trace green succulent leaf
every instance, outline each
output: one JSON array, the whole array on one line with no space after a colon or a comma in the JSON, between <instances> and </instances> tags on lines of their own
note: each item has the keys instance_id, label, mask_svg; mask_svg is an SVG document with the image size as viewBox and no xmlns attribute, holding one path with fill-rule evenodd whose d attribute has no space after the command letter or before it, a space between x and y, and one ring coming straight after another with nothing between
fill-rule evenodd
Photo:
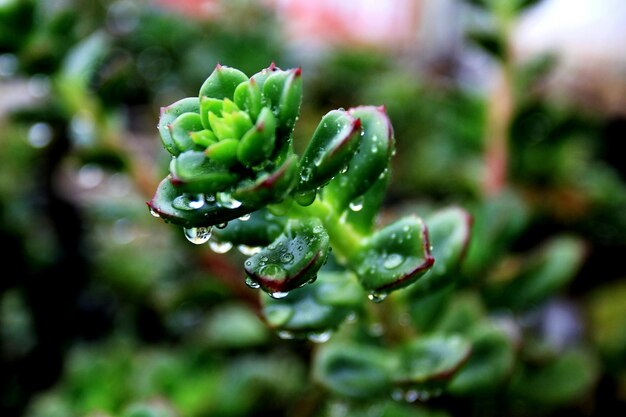
<instances>
[{"instance_id":1,"label":"green succulent leaf","mask_svg":"<svg viewBox=\"0 0 626 417\"><path fill-rule=\"evenodd\" d=\"M244 205L234 209L221 206L214 201L204 201L202 205L198 208L187 207L183 204L176 204L177 199L182 199L186 197L172 184L170 177L167 177L161 181L153 198L147 203L152 213L168 222L180 225L186 228L211 226L217 224L225 223L249 213L254 209Z\"/></svg>"},{"instance_id":2,"label":"green succulent leaf","mask_svg":"<svg viewBox=\"0 0 626 417\"><path fill-rule=\"evenodd\" d=\"M599 369L597 360L592 353L581 349L573 349L563 353L549 363L541 367L531 366L521 367L511 381L511 396L524 402L552 406L561 406L569 403L588 394L598 378Z\"/></svg>"},{"instance_id":3,"label":"green succulent leaf","mask_svg":"<svg viewBox=\"0 0 626 417\"><path fill-rule=\"evenodd\" d=\"M263 106L263 95L258 83L254 78L249 79L249 80L238 85L234 93L234 97L233 99L236 105L241 109L245 111L249 114L253 121L256 121L260 113Z\"/></svg>"},{"instance_id":4,"label":"green succulent leaf","mask_svg":"<svg viewBox=\"0 0 626 417\"><path fill-rule=\"evenodd\" d=\"M430 252L430 244L426 225L421 219L415 216L408 216L389 225L372 236L351 262L355 267L362 286L371 293L371 299L383 298L391 291L410 285L432 267L434 260Z\"/></svg>"},{"instance_id":5,"label":"green succulent leaf","mask_svg":"<svg viewBox=\"0 0 626 417\"><path fill-rule=\"evenodd\" d=\"M268 159L274 150L276 139L276 120L274 115L269 108L265 107L260 112L256 124L247 131L241 139L237 154L238 160L245 166L252 167L261 163Z\"/></svg>"},{"instance_id":6,"label":"green succulent leaf","mask_svg":"<svg viewBox=\"0 0 626 417\"><path fill-rule=\"evenodd\" d=\"M437 211L425 219L429 233L429 238L432 248L432 255L436 261L431 269L410 288L411 296L416 297L421 297L429 294L455 282L460 263L467 250L469 243L471 223L471 217L468 212L461 208L453 207Z\"/></svg>"},{"instance_id":7,"label":"green succulent leaf","mask_svg":"<svg viewBox=\"0 0 626 417\"><path fill-rule=\"evenodd\" d=\"M497 306L504 306L517 310L527 308L546 299L566 286L569 281L577 274L586 254L586 245L581 239L573 236L559 236L551 239L528 256L526 260L518 271L506 279L500 278L491 282L485 287L485 295L490 305Z\"/></svg>"},{"instance_id":8,"label":"green succulent leaf","mask_svg":"<svg viewBox=\"0 0 626 417\"><path fill-rule=\"evenodd\" d=\"M277 115L278 125L288 131L292 130L299 115L302 98L302 84L301 69L297 68L285 71L281 70L275 71L269 75L263 84L263 94L275 115Z\"/></svg>"},{"instance_id":9,"label":"green succulent leaf","mask_svg":"<svg viewBox=\"0 0 626 417\"><path fill-rule=\"evenodd\" d=\"M187 151L180 154L177 158L173 159L170 166L171 178L172 183L182 192L212 194L224 190L228 187L236 183L238 179L237 175L228 171L225 165L207 157L204 152L194 151Z\"/></svg>"},{"instance_id":10,"label":"green succulent leaf","mask_svg":"<svg viewBox=\"0 0 626 417\"><path fill-rule=\"evenodd\" d=\"M359 144L361 121L353 117L347 112L343 110L332 110L324 116L314 133L302 157L300 172L300 182L298 189L302 192L313 190L327 183L342 170L353 156Z\"/></svg>"},{"instance_id":11,"label":"green succulent leaf","mask_svg":"<svg viewBox=\"0 0 626 417\"><path fill-rule=\"evenodd\" d=\"M180 148L174 140L170 131L170 127L179 116L186 113L199 113L200 110L199 99L191 97L189 98L185 98L165 107L161 107L158 129L163 146L168 152L174 156L176 156L188 148Z\"/></svg>"},{"instance_id":12,"label":"green succulent leaf","mask_svg":"<svg viewBox=\"0 0 626 417\"><path fill-rule=\"evenodd\" d=\"M379 176L372 186L361 196L354 199L349 203L348 208L347 222L361 232L368 235L373 233L376 225L377 217L384 200L390 179L389 171L385 170Z\"/></svg>"},{"instance_id":13,"label":"green succulent leaf","mask_svg":"<svg viewBox=\"0 0 626 417\"><path fill-rule=\"evenodd\" d=\"M200 97L200 113L203 126L207 129L211 129L211 124L209 118L212 113L215 116L221 116L222 114L223 105L224 101L219 99L207 97Z\"/></svg>"},{"instance_id":14,"label":"green succulent leaf","mask_svg":"<svg viewBox=\"0 0 626 417\"><path fill-rule=\"evenodd\" d=\"M269 294L278 297L315 279L319 270L326 260L329 247L329 236L319 220L311 218L304 220L298 220L290 219L281 235L271 244L245 262L245 270L249 278Z\"/></svg>"},{"instance_id":15,"label":"green succulent leaf","mask_svg":"<svg viewBox=\"0 0 626 417\"><path fill-rule=\"evenodd\" d=\"M348 113L356 119L360 120L362 133L359 140L358 149L347 164L347 170L336 175L324 189L324 196L330 199L338 210L342 211L348 208L349 204L362 195L375 184L381 174L388 168L394 147L394 139L393 128L384 108L372 106L363 106L350 109Z\"/></svg>"},{"instance_id":16,"label":"green succulent leaf","mask_svg":"<svg viewBox=\"0 0 626 417\"><path fill-rule=\"evenodd\" d=\"M227 167L230 167L237 163L237 150L240 142L236 139L225 139L213 144L212 144L206 149L204 153L212 160L222 164Z\"/></svg>"},{"instance_id":17,"label":"green succulent leaf","mask_svg":"<svg viewBox=\"0 0 626 417\"><path fill-rule=\"evenodd\" d=\"M283 232L287 220L283 217L279 217L272 215L267 209L262 209L251 213L250 218L246 220L236 219L230 222L223 228L218 228L213 231L213 235L219 242L229 242L235 245L244 245L252 247L260 247L269 245L272 242Z\"/></svg>"},{"instance_id":18,"label":"green succulent leaf","mask_svg":"<svg viewBox=\"0 0 626 417\"><path fill-rule=\"evenodd\" d=\"M206 97L222 100L226 98L232 99L235 91L239 84L248 80L248 77L241 71L237 69L221 65L217 65L214 70L201 86L199 94L199 98Z\"/></svg>"},{"instance_id":19,"label":"green succulent leaf","mask_svg":"<svg viewBox=\"0 0 626 417\"><path fill-rule=\"evenodd\" d=\"M268 172L264 173L254 180L246 180L239 184L237 188L233 191L233 196L237 199L250 205L259 206L266 204L280 202L293 188L297 180L297 176L298 160L296 155L292 154L286 161L272 172Z\"/></svg>"},{"instance_id":20,"label":"green succulent leaf","mask_svg":"<svg viewBox=\"0 0 626 417\"><path fill-rule=\"evenodd\" d=\"M177 148L182 152L195 148L195 144L190 135L193 132L197 132L203 129L200 116L198 113L191 112L187 112L176 118L169 126L171 136Z\"/></svg>"},{"instance_id":21,"label":"green succulent leaf","mask_svg":"<svg viewBox=\"0 0 626 417\"><path fill-rule=\"evenodd\" d=\"M378 395L386 395L390 388L392 377L398 367L398 358L386 350L380 347L344 342L335 342L326 344L320 347L314 359L313 368L313 377L320 384L333 392L346 396L356 398L366 398Z\"/></svg>"},{"instance_id":22,"label":"green succulent leaf","mask_svg":"<svg viewBox=\"0 0 626 417\"><path fill-rule=\"evenodd\" d=\"M476 328L470 335L472 346L472 354L467 362L452 379L447 389L451 394L462 396L483 395L497 390L500 385L509 377L513 370L515 359L514 347L505 332L491 325L484 325Z\"/></svg>"},{"instance_id":23,"label":"green succulent leaf","mask_svg":"<svg viewBox=\"0 0 626 417\"><path fill-rule=\"evenodd\" d=\"M291 291L288 297L276 300L268 295L262 296L263 314L270 326L288 337L295 336L305 336L314 341L321 337L323 341L329 336L329 332L338 327L358 306L363 298L363 292L355 278L348 272L332 272L320 271L315 283Z\"/></svg>"},{"instance_id":24,"label":"green succulent leaf","mask_svg":"<svg viewBox=\"0 0 626 417\"><path fill-rule=\"evenodd\" d=\"M447 381L463 366L470 356L472 349L469 341L458 335L433 335L415 339L400 348L401 368L393 377L394 383L401 386L408 386L424 388L435 388Z\"/></svg>"}]
</instances>

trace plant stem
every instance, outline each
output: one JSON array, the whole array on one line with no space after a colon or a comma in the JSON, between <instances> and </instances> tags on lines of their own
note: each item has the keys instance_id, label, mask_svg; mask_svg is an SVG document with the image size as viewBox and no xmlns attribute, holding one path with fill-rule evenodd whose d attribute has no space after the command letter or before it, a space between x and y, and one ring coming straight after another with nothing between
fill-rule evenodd
<instances>
[{"instance_id":1,"label":"plant stem","mask_svg":"<svg viewBox=\"0 0 626 417\"><path fill-rule=\"evenodd\" d=\"M294 204L289 215L304 218L317 218L321 220L329 235L331 244L337 259L349 262L359 251L365 241L366 237L356 230L350 223L346 222L344 213L337 213L332 205L317 197L311 205L305 207Z\"/></svg>"}]
</instances>

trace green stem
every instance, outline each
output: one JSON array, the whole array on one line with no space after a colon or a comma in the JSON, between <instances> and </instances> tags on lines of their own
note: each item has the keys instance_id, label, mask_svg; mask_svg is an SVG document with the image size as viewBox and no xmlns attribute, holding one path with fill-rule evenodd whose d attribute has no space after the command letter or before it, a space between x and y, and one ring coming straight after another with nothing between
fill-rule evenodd
<instances>
[{"instance_id":1,"label":"green stem","mask_svg":"<svg viewBox=\"0 0 626 417\"><path fill-rule=\"evenodd\" d=\"M305 218L318 218L323 224L328 232L330 238L330 242L336 256L340 260L349 262L360 250L366 239L366 237L354 228L351 224L346 221L346 217L344 213L337 213L334 207L329 203L317 197L311 205L304 207L297 204L294 204L290 211L290 216Z\"/></svg>"}]
</instances>

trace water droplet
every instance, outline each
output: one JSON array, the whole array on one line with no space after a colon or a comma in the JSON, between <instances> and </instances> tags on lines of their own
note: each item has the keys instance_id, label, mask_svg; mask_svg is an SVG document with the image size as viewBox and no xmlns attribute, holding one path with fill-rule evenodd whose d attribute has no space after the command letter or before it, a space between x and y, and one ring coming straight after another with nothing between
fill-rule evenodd
<instances>
[{"instance_id":1,"label":"water droplet","mask_svg":"<svg viewBox=\"0 0 626 417\"><path fill-rule=\"evenodd\" d=\"M306 336L309 341L316 343L324 343L328 341L332 335L333 331L327 330L329 331L319 332L312 332L307 334Z\"/></svg>"},{"instance_id":2,"label":"water droplet","mask_svg":"<svg viewBox=\"0 0 626 417\"><path fill-rule=\"evenodd\" d=\"M280 280L286 277L287 273L285 269L281 265L273 263L269 263L262 267L258 273L262 276L267 277L273 280Z\"/></svg>"},{"instance_id":3,"label":"water droplet","mask_svg":"<svg viewBox=\"0 0 626 417\"><path fill-rule=\"evenodd\" d=\"M368 299L373 302L378 303L382 302L387 296L388 294L386 293L372 292L368 294Z\"/></svg>"},{"instance_id":4,"label":"water droplet","mask_svg":"<svg viewBox=\"0 0 626 417\"><path fill-rule=\"evenodd\" d=\"M160 218L160 215L154 208L150 207L149 210L150 214L155 217L158 218Z\"/></svg>"},{"instance_id":5,"label":"water droplet","mask_svg":"<svg viewBox=\"0 0 626 417\"><path fill-rule=\"evenodd\" d=\"M301 206L308 206L312 204L315 200L317 194L317 190L310 190L312 191L297 193L294 197L295 201Z\"/></svg>"},{"instance_id":6,"label":"water droplet","mask_svg":"<svg viewBox=\"0 0 626 417\"><path fill-rule=\"evenodd\" d=\"M361 196L359 197L358 197L349 203L349 208L353 211L357 212L361 210L363 207L364 202L364 198L365 197Z\"/></svg>"},{"instance_id":7,"label":"water droplet","mask_svg":"<svg viewBox=\"0 0 626 417\"><path fill-rule=\"evenodd\" d=\"M212 203L216 201L216 199L214 195L205 195L205 198L206 202Z\"/></svg>"},{"instance_id":8,"label":"water droplet","mask_svg":"<svg viewBox=\"0 0 626 417\"><path fill-rule=\"evenodd\" d=\"M204 196L203 194L198 194L192 200L190 197L189 206L193 209L198 209L202 207L205 203Z\"/></svg>"},{"instance_id":9,"label":"water droplet","mask_svg":"<svg viewBox=\"0 0 626 417\"><path fill-rule=\"evenodd\" d=\"M222 242L214 238L214 239L209 240L209 246L212 251L219 254L223 254L228 252L228 251L232 249L233 245L231 242L226 241Z\"/></svg>"},{"instance_id":10,"label":"water droplet","mask_svg":"<svg viewBox=\"0 0 626 417\"><path fill-rule=\"evenodd\" d=\"M222 206L222 207L230 209L234 209L238 208L243 204L238 200L234 198L228 193L223 192L221 193L217 193L216 198L218 205Z\"/></svg>"},{"instance_id":11,"label":"water droplet","mask_svg":"<svg viewBox=\"0 0 626 417\"><path fill-rule=\"evenodd\" d=\"M251 214L249 213L244 215L240 217L239 216L239 220L244 222L249 220L251 218Z\"/></svg>"},{"instance_id":12,"label":"water droplet","mask_svg":"<svg viewBox=\"0 0 626 417\"><path fill-rule=\"evenodd\" d=\"M294 339L295 335L291 332L286 330L278 330L277 333L278 337L285 340L289 340Z\"/></svg>"},{"instance_id":13,"label":"water droplet","mask_svg":"<svg viewBox=\"0 0 626 417\"><path fill-rule=\"evenodd\" d=\"M306 182L311 178L312 172L311 168L310 167L306 167L304 168L303 168L300 174L301 181Z\"/></svg>"},{"instance_id":14,"label":"water droplet","mask_svg":"<svg viewBox=\"0 0 626 417\"><path fill-rule=\"evenodd\" d=\"M252 256L260 252L262 248L260 247L256 247L244 245L242 244L243 245L238 245L237 248L241 254L248 256Z\"/></svg>"},{"instance_id":15,"label":"water droplet","mask_svg":"<svg viewBox=\"0 0 626 417\"><path fill-rule=\"evenodd\" d=\"M211 235L212 227L193 227L191 228L184 228L184 234L188 241L195 244L201 244L205 243L210 239Z\"/></svg>"},{"instance_id":16,"label":"water droplet","mask_svg":"<svg viewBox=\"0 0 626 417\"><path fill-rule=\"evenodd\" d=\"M202 194L197 195L183 194L174 199L172 202L172 206L179 210L190 211L198 209L202 207L205 204L204 197Z\"/></svg>"},{"instance_id":17,"label":"water droplet","mask_svg":"<svg viewBox=\"0 0 626 417\"><path fill-rule=\"evenodd\" d=\"M227 227L228 223L229 222L226 222L218 224L215 226L219 229L223 229Z\"/></svg>"},{"instance_id":18,"label":"water droplet","mask_svg":"<svg viewBox=\"0 0 626 417\"><path fill-rule=\"evenodd\" d=\"M313 229L313 233L317 234L322 233L324 229L322 225L315 225Z\"/></svg>"},{"instance_id":19,"label":"water droplet","mask_svg":"<svg viewBox=\"0 0 626 417\"><path fill-rule=\"evenodd\" d=\"M268 292L268 295L273 298L276 299L280 299L285 298L288 294L288 292Z\"/></svg>"},{"instance_id":20,"label":"water droplet","mask_svg":"<svg viewBox=\"0 0 626 417\"><path fill-rule=\"evenodd\" d=\"M257 289L260 288L260 284L253 280L251 277L247 276L245 279L245 284L249 287L253 289Z\"/></svg>"},{"instance_id":21,"label":"water droplet","mask_svg":"<svg viewBox=\"0 0 626 417\"><path fill-rule=\"evenodd\" d=\"M404 257L402 255L393 253L387 256L383 264L383 266L387 269L392 269L396 268L401 265L404 261Z\"/></svg>"},{"instance_id":22,"label":"water droplet","mask_svg":"<svg viewBox=\"0 0 626 417\"><path fill-rule=\"evenodd\" d=\"M280 260L283 264L288 264L293 262L294 258L293 254L289 253L290 252L286 252L281 255Z\"/></svg>"},{"instance_id":23,"label":"water droplet","mask_svg":"<svg viewBox=\"0 0 626 417\"><path fill-rule=\"evenodd\" d=\"M341 174L345 174L348 170L348 165L345 166L345 167L341 169L339 173Z\"/></svg>"}]
</instances>

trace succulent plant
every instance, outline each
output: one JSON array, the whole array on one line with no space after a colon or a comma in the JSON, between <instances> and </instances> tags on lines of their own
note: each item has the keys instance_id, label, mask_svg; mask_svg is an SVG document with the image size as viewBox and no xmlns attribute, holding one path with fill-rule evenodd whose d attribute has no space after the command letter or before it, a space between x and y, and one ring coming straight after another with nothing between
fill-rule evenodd
<instances>
[{"instance_id":1,"label":"succulent plant","mask_svg":"<svg viewBox=\"0 0 626 417\"><path fill-rule=\"evenodd\" d=\"M411 215L377 229L377 215L382 203L389 178L390 159L394 153L394 131L384 107L369 106L332 110L323 116L302 155L295 154L293 143L293 130L299 115L302 98L301 69L283 70L273 65L249 77L235 68L218 65L201 87L198 97L186 98L162 109L158 128L164 148L172 155L169 175L160 184L154 197L148 204L152 213L168 222L183 226L188 239L196 244L212 240L212 246L219 248L239 246L252 255L244 263L248 286L260 288L276 299L316 279L332 248L334 258L353 275L372 300L380 301L391 291L408 286L431 269L434 262L426 224L418 216ZM452 216L450 232L467 219Z\"/></svg>"}]
</instances>

